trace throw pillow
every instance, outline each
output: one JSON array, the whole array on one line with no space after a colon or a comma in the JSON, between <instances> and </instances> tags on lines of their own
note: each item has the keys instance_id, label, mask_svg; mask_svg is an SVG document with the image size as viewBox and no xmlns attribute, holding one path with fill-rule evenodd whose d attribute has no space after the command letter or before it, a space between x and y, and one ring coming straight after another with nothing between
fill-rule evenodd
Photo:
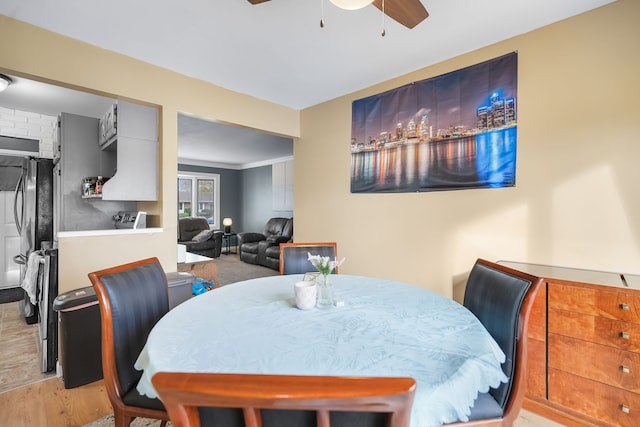
<instances>
[{"instance_id":1,"label":"throw pillow","mask_svg":"<svg viewBox=\"0 0 640 427\"><path fill-rule=\"evenodd\" d=\"M213 230L204 230L200 232L197 235L192 238L192 241L198 242L202 242L207 240L213 235L215 231Z\"/></svg>"}]
</instances>

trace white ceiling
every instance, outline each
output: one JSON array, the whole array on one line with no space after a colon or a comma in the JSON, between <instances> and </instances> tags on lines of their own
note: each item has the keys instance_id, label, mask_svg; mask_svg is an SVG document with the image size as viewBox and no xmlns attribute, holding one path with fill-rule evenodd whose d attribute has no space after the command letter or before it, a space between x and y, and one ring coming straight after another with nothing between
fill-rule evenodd
<instances>
[{"instance_id":1,"label":"white ceiling","mask_svg":"<svg viewBox=\"0 0 640 427\"><path fill-rule=\"evenodd\" d=\"M178 119L178 154L180 163L232 169L242 169L260 166L289 159L293 156L293 139L263 133L250 129L227 125L185 115L180 115ZM0 93L0 107L14 109L57 117L61 112L96 118L101 118L116 100L15 76L9 75L13 82L6 91Z\"/></svg>"},{"instance_id":2,"label":"white ceiling","mask_svg":"<svg viewBox=\"0 0 640 427\"><path fill-rule=\"evenodd\" d=\"M178 153L180 163L241 169L260 166L290 159L293 155L293 139L267 134L250 129L227 125L184 115L180 115L178 119L179 141Z\"/></svg>"},{"instance_id":3,"label":"white ceiling","mask_svg":"<svg viewBox=\"0 0 640 427\"><path fill-rule=\"evenodd\" d=\"M1 0L0 13L73 38L236 91L296 109L303 109L485 46L538 28L612 2L612 0L421 0L431 16L411 30L387 18L384 24L386 36L381 37L382 13L372 5L356 11L340 10L327 0L274 0L254 6L246 0L112 0L100 3L80 0ZM194 130L192 120L185 119L189 124L191 137L217 126L204 122L201 129ZM249 160L235 159L236 164L253 163ZM325 23L324 29L318 25L322 16Z\"/></svg>"}]
</instances>

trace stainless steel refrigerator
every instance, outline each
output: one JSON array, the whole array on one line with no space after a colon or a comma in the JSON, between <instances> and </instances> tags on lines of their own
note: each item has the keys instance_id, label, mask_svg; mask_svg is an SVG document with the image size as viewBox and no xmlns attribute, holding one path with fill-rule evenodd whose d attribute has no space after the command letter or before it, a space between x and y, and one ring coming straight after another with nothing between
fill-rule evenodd
<instances>
[{"instance_id":1,"label":"stainless steel refrigerator","mask_svg":"<svg viewBox=\"0 0 640 427\"><path fill-rule=\"evenodd\" d=\"M49 159L24 158L21 176L16 187L14 199L14 209L15 221L20 237L20 253L13 258L20 266L20 283L27 292L25 298L19 305L28 325L38 323L42 350L42 372L48 372L55 369L57 352L57 317L52 308L53 302L58 292L57 265L57 249L55 245L53 232L54 224L53 200L54 196L53 179L53 161Z\"/></svg>"}]
</instances>

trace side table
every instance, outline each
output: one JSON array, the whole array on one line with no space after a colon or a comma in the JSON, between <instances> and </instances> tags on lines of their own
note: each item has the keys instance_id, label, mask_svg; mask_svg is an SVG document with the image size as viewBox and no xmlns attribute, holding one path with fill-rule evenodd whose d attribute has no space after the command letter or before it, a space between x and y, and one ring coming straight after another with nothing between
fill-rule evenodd
<instances>
[{"instance_id":1,"label":"side table","mask_svg":"<svg viewBox=\"0 0 640 427\"><path fill-rule=\"evenodd\" d=\"M189 272L195 275L196 277L216 283L217 281L217 273L218 269L213 258L211 258L187 252L186 255L185 262L177 263L177 268L178 272Z\"/></svg>"},{"instance_id":2,"label":"side table","mask_svg":"<svg viewBox=\"0 0 640 427\"><path fill-rule=\"evenodd\" d=\"M223 245L225 249L225 250L224 254L227 255L231 253L232 254L237 254L237 233L235 232L231 232L229 233L224 233L223 236ZM232 237L234 239L234 243L233 247L235 248L233 252L231 252L231 241Z\"/></svg>"}]
</instances>

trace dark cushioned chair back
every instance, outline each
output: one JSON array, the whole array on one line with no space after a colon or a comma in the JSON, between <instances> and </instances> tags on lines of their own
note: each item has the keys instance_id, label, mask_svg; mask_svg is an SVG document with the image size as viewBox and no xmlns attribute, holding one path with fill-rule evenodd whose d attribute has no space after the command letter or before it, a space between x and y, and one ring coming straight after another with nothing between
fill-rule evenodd
<instances>
[{"instance_id":1,"label":"dark cushioned chair back","mask_svg":"<svg viewBox=\"0 0 640 427\"><path fill-rule=\"evenodd\" d=\"M476 262L469 276L465 292L463 305L476 315L506 355L506 360L502 367L505 374L511 381L488 391L504 410L509 399L514 371L514 365L516 357L516 341L518 337L519 315L522 303L532 282Z\"/></svg>"},{"instance_id":2,"label":"dark cushioned chair back","mask_svg":"<svg viewBox=\"0 0 640 427\"><path fill-rule=\"evenodd\" d=\"M260 413L262 418L262 427L284 427L288 426L305 427L317 427L317 413L314 411L292 410L262 409ZM388 427L388 413L373 412L333 411L330 415L330 427ZM198 411L200 418L200 427L246 427L242 409L232 408L199 407Z\"/></svg>"},{"instance_id":3,"label":"dark cushioned chair back","mask_svg":"<svg viewBox=\"0 0 640 427\"><path fill-rule=\"evenodd\" d=\"M267 239L271 236L280 236L283 234L283 230L289 218L275 217L269 219L265 225L263 232L264 235Z\"/></svg>"},{"instance_id":4,"label":"dark cushioned chair back","mask_svg":"<svg viewBox=\"0 0 640 427\"><path fill-rule=\"evenodd\" d=\"M289 218L286 222L283 228L282 232L282 236L290 238L292 238L293 234L293 218Z\"/></svg>"},{"instance_id":5,"label":"dark cushioned chair back","mask_svg":"<svg viewBox=\"0 0 640 427\"><path fill-rule=\"evenodd\" d=\"M195 236L203 230L208 230L209 226L206 218L202 217L186 217L179 219L179 230L180 234L179 239L181 241L188 241L192 240Z\"/></svg>"},{"instance_id":6,"label":"dark cushioned chair back","mask_svg":"<svg viewBox=\"0 0 640 427\"><path fill-rule=\"evenodd\" d=\"M331 261L337 256L335 243L320 244L299 244L300 246L296 244L281 244L281 257L282 269L281 274L302 274L308 272L313 272L317 271L308 259L308 253L325 257L330 257Z\"/></svg>"},{"instance_id":7,"label":"dark cushioned chair back","mask_svg":"<svg viewBox=\"0 0 640 427\"><path fill-rule=\"evenodd\" d=\"M215 374L172 372L157 372L152 379L155 388L164 403L174 423L181 422L185 427L199 425L203 427L237 427L252 426L275 427L315 427L319 425L335 427L409 427L416 385L412 378L296 376L237 374ZM198 424L193 422L193 418L200 419Z\"/></svg>"},{"instance_id":8,"label":"dark cushioned chair back","mask_svg":"<svg viewBox=\"0 0 640 427\"><path fill-rule=\"evenodd\" d=\"M169 312L168 289L168 282L160 263L156 261L119 272L102 276L101 281L106 292L111 307L113 336L115 351L116 367L120 386L125 394L133 388L138 382L143 372L134 369L134 364L143 347L152 328L165 313Z\"/></svg>"}]
</instances>

